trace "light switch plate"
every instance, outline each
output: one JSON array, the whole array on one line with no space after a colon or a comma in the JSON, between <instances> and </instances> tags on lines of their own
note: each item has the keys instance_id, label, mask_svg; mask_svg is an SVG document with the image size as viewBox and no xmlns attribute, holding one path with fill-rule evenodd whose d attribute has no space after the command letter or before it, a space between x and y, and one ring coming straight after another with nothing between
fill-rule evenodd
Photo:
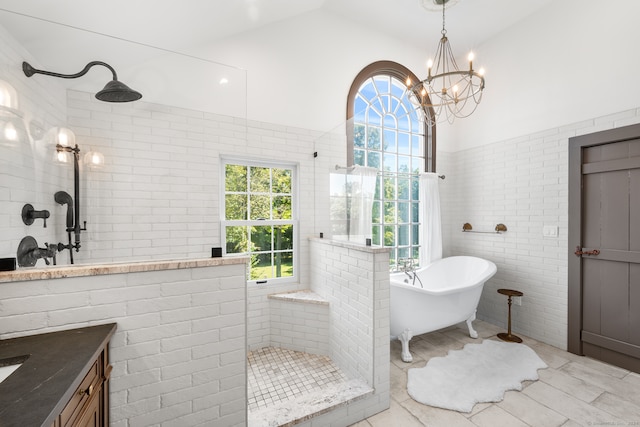
<instances>
[{"instance_id":1,"label":"light switch plate","mask_svg":"<svg viewBox=\"0 0 640 427\"><path fill-rule=\"evenodd\" d=\"M546 237L558 237L558 226L552 226L546 225L544 226L543 227L543 236Z\"/></svg>"}]
</instances>

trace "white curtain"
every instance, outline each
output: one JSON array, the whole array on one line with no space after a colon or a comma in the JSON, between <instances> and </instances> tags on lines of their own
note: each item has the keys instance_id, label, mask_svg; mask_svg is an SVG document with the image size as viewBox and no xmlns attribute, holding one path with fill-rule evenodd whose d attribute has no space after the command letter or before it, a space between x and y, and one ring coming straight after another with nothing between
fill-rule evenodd
<instances>
[{"instance_id":1,"label":"white curtain","mask_svg":"<svg viewBox=\"0 0 640 427\"><path fill-rule=\"evenodd\" d=\"M420 242L421 246L420 257L420 266L425 266L434 261L442 258L442 241L441 218L439 187L439 179L437 173L422 173L419 178L420 198L420 210L419 214L422 221L422 225L420 229Z\"/></svg>"},{"instance_id":2,"label":"white curtain","mask_svg":"<svg viewBox=\"0 0 640 427\"><path fill-rule=\"evenodd\" d=\"M376 184L377 169L369 167L356 166L347 174L346 178L349 215L348 218L348 240L351 241L364 244L367 238L371 238L372 230L372 214L373 202Z\"/></svg>"}]
</instances>

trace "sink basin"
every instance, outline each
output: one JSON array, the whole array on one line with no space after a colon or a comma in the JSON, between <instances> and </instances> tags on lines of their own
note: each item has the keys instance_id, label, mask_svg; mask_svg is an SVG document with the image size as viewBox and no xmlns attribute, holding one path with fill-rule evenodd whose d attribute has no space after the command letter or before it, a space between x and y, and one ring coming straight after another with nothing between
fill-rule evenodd
<instances>
[{"instance_id":1,"label":"sink basin","mask_svg":"<svg viewBox=\"0 0 640 427\"><path fill-rule=\"evenodd\" d=\"M9 358L4 359L0 360L0 383L1 383L20 367L29 356L25 355L26 356L21 356Z\"/></svg>"}]
</instances>

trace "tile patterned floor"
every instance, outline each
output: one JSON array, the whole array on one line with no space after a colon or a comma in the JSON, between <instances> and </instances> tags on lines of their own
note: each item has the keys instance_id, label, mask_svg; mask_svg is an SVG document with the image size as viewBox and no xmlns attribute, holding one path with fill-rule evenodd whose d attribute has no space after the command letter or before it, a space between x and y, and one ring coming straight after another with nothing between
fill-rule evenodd
<instances>
[{"instance_id":1,"label":"tile patterned floor","mask_svg":"<svg viewBox=\"0 0 640 427\"><path fill-rule=\"evenodd\" d=\"M415 402L406 392L407 372L409 368L423 367L431 357L446 355L449 350L462 348L468 342L481 342L470 338L465 329L456 327L415 337L411 342L411 349L414 359L412 363L403 363L400 358L400 344L397 340L391 344L391 408L352 426L357 427L447 427L451 426L470 427L533 427L618 426L640 426L640 375L591 359L574 355L521 335L525 344L534 349L550 368L538 371L540 377L539 381L525 383L522 392L508 391L501 402L477 404L471 413L466 414L432 407ZM480 335L480 339L494 337L501 329L485 322L477 321L474 324Z\"/></svg>"},{"instance_id":2,"label":"tile patterned floor","mask_svg":"<svg viewBox=\"0 0 640 427\"><path fill-rule=\"evenodd\" d=\"M304 421L373 392L366 382L356 379L348 379L342 371L328 357L304 353L280 348L268 347L248 353L248 427L289 426Z\"/></svg>"},{"instance_id":3,"label":"tile patterned floor","mask_svg":"<svg viewBox=\"0 0 640 427\"><path fill-rule=\"evenodd\" d=\"M303 393L313 392L333 384L339 384L344 382L348 379L333 363L329 357L314 355L280 348L268 347L248 353L248 360L249 371L248 376L248 404L249 410L265 407L281 401L292 399Z\"/></svg>"}]
</instances>

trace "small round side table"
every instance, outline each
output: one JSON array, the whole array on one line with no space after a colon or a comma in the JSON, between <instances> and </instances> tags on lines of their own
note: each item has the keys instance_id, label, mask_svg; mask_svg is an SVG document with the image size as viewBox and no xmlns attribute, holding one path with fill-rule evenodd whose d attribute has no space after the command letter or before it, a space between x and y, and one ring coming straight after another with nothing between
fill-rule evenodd
<instances>
[{"instance_id":1,"label":"small round side table","mask_svg":"<svg viewBox=\"0 0 640 427\"><path fill-rule=\"evenodd\" d=\"M506 289L498 289L498 293L508 296L508 333L498 333L497 335L501 340L505 341L518 343L522 343L523 340L519 337L511 333L511 315L512 297L516 296L519 297L523 296L522 292L516 290Z\"/></svg>"}]
</instances>

